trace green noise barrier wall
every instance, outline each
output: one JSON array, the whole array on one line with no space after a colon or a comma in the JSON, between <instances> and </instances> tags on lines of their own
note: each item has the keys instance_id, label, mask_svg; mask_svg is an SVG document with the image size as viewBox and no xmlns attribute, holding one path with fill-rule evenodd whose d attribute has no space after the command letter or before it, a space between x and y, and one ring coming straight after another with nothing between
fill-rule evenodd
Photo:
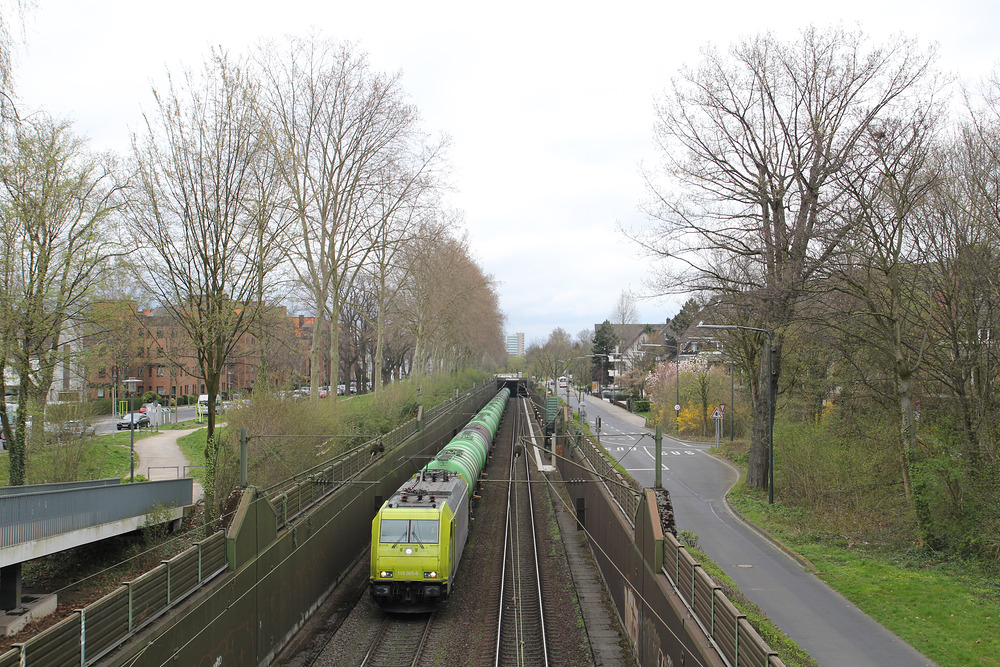
<instances>
[{"instance_id":1,"label":"green noise barrier wall","mask_svg":"<svg viewBox=\"0 0 1000 667\"><path fill-rule=\"evenodd\" d=\"M351 567L370 540L370 525L380 499L387 497L497 393L494 385L488 382L425 412L420 432L414 419L379 438L268 490L246 489L228 531L218 532L41 633L0 655L0 667L84 667L94 664L137 667L170 664L197 666L268 664Z\"/></svg>"}]
</instances>

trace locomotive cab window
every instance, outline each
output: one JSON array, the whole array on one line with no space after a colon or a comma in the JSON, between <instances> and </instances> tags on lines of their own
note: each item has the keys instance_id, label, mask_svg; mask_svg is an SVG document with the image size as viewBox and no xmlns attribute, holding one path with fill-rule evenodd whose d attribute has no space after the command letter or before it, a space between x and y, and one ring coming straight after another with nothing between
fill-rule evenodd
<instances>
[{"instance_id":1,"label":"locomotive cab window","mask_svg":"<svg viewBox=\"0 0 1000 667\"><path fill-rule=\"evenodd\" d=\"M384 543L433 544L437 543L439 535L438 520L416 520L382 519L380 533L380 542Z\"/></svg>"},{"instance_id":2,"label":"locomotive cab window","mask_svg":"<svg viewBox=\"0 0 1000 667\"><path fill-rule=\"evenodd\" d=\"M411 543L417 543L434 544L438 542L438 520L413 520L411 523Z\"/></svg>"},{"instance_id":3,"label":"locomotive cab window","mask_svg":"<svg viewBox=\"0 0 1000 667\"><path fill-rule=\"evenodd\" d=\"M382 519L381 523L380 542L387 543L396 543L406 541L409 520Z\"/></svg>"}]
</instances>

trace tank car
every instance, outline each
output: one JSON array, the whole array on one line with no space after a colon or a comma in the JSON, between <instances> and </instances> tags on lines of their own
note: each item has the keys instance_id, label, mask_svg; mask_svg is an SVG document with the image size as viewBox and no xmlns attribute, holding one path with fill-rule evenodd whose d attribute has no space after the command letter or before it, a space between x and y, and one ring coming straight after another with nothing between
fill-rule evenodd
<instances>
[{"instance_id":1,"label":"tank car","mask_svg":"<svg viewBox=\"0 0 1000 667\"><path fill-rule=\"evenodd\" d=\"M486 461L510 394L509 389L504 388L420 471L404 483L382 506L371 524L370 594L379 605L387 610L416 612L431 609L448 598L454 586L455 577L468 535L471 496Z\"/></svg>"}]
</instances>

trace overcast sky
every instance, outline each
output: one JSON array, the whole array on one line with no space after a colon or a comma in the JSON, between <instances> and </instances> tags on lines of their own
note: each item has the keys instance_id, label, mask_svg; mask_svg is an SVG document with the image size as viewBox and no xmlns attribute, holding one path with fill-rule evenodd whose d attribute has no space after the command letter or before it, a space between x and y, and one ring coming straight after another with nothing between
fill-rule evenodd
<instances>
[{"instance_id":1,"label":"overcast sky","mask_svg":"<svg viewBox=\"0 0 1000 667\"><path fill-rule=\"evenodd\" d=\"M645 222L638 208L646 195L638 165L658 161L652 146L653 104L681 65L698 63L700 47L711 42L722 48L745 36L769 30L782 38L794 38L805 25L860 27L877 40L899 32L940 46L941 65L967 81L979 80L997 62L1000 4L992 0L842 0L838 2L679 2L670 0L609 2L520 0L497 3L381 0L377 2L216 0L137 1L133 0L39 0L25 20L24 41L15 69L21 105L71 119L96 149L126 152L130 133L138 129L143 107L150 108L150 84L183 67L198 68L213 44L241 54L262 38L309 33L357 43L378 70L403 73L402 84L420 110L426 131L450 136L453 193L448 204L462 211L475 259L497 279L509 332L525 332L527 341L542 340L558 325L573 334L607 318L623 289L642 294L654 268L636 247L617 234L617 224L632 228ZM641 320L658 323L676 312L684 297L639 301Z\"/></svg>"}]
</instances>

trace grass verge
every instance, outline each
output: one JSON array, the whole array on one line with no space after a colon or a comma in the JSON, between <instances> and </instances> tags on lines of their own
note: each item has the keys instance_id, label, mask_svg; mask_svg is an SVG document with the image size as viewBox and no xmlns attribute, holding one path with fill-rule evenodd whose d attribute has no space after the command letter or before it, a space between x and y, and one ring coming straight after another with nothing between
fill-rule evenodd
<instances>
[{"instance_id":1,"label":"grass verge","mask_svg":"<svg viewBox=\"0 0 1000 667\"><path fill-rule=\"evenodd\" d=\"M905 551L846 539L842 536L817 530L807 511L779 503L768 505L765 492L748 488L740 482L729 495L732 503L745 517L812 562L818 576L867 614L942 667L1000 666L1000 584L995 571L990 571L981 564L958 560L916 548Z\"/></svg>"},{"instance_id":2,"label":"grass verge","mask_svg":"<svg viewBox=\"0 0 1000 667\"><path fill-rule=\"evenodd\" d=\"M199 484L204 484L205 467L205 452L207 433L207 426L178 438L177 444L190 465L188 476L193 477ZM223 428L216 429L221 438Z\"/></svg>"}]
</instances>

